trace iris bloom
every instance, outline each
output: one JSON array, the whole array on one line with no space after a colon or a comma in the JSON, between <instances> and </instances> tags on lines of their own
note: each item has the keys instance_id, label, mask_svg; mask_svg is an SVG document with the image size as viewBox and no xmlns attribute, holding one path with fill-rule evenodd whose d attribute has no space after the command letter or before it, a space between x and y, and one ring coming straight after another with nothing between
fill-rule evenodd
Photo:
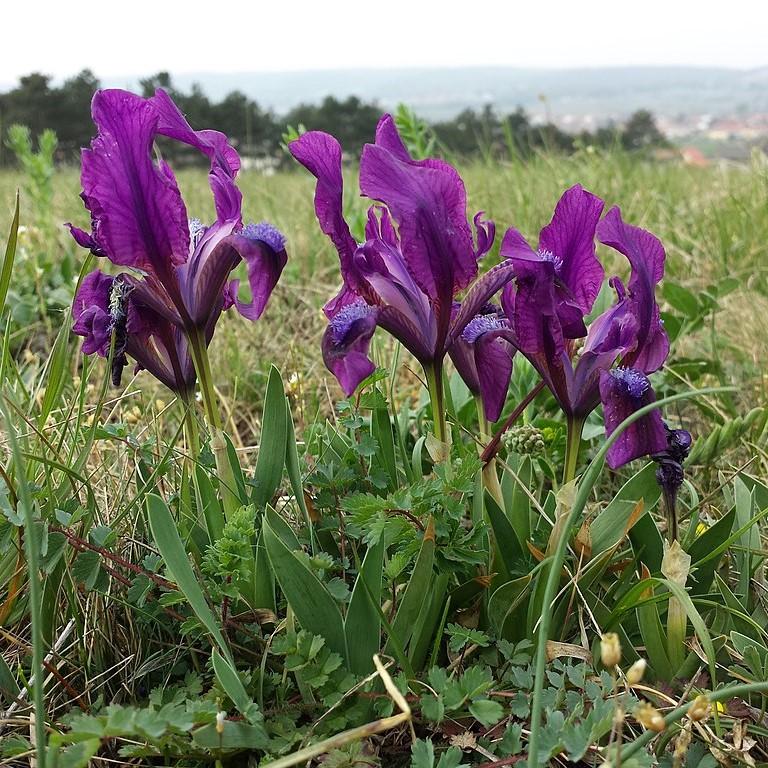
<instances>
[{"instance_id":1,"label":"iris bloom","mask_svg":"<svg viewBox=\"0 0 768 768\"><path fill-rule=\"evenodd\" d=\"M323 359L348 396L375 370L367 350L376 327L384 328L404 345L424 367L430 390L439 438L445 440L441 385L442 365L446 353L493 294L511 277L511 264L498 265L478 280L478 259L490 250L495 232L492 222L483 221L481 212L474 217L475 239L467 217L466 191L455 168L438 159L414 160L407 150L390 115L384 115L377 126L374 144L365 145L360 164L360 191L371 201L363 244L356 243L343 216L342 150L335 138L323 132L307 132L288 146L294 157L316 177L315 209L322 231L331 239L339 254L343 284L339 294L323 307L329 323L322 342ZM455 309L455 297L470 286L460 307Z\"/></svg>"},{"instance_id":2,"label":"iris bloom","mask_svg":"<svg viewBox=\"0 0 768 768\"><path fill-rule=\"evenodd\" d=\"M513 359L516 349L509 339L509 324L501 308L493 303L486 303L467 324L461 333L454 340L449 349L449 354L457 371L473 395L480 398L482 406L481 421L496 422L502 412L505 402L513 367Z\"/></svg>"},{"instance_id":3,"label":"iris bloom","mask_svg":"<svg viewBox=\"0 0 768 768\"><path fill-rule=\"evenodd\" d=\"M532 362L568 418L571 448L578 447L582 426L588 414L602 401L608 435L628 415L656 399L647 376L661 367L670 349L655 298L655 287L663 277L665 253L661 242L649 232L623 222L619 208L613 207L600 222L604 202L578 185L566 191L558 203L551 221L541 232L538 247L535 251L515 228L507 230L500 251L514 266L515 279L505 287L501 301L510 323L509 339ZM615 469L637 457L662 452L667 446L665 428L657 410L633 424L610 449L606 460ZM596 256L595 238L626 256L632 272L626 289L618 276L609 281L616 294L616 303L586 326L586 321L602 285L605 271Z\"/></svg>"},{"instance_id":4,"label":"iris bloom","mask_svg":"<svg viewBox=\"0 0 768 768\"><path fill-rule=\"evenodd\" d=\"M97 270L85 278L74 302L75 332L85 337L84 352L107 354L111 335L115 332L117 363L123 362L126 354L177 392L187 391L194 381L194 367L199 370L221 311L233 306L245 317L255 321L261 314L286 262L285 238L270 224L241 226L241 194L234 181L241 161L223 133L210 130L194 131L168 95L160 89L148 100L122 90L100 90L94 95L91 112L99 134L82 153L82 198L91 215L91 232L69 225L77 243L123 270L115 279ZM206 155L210 164L208 178L217 215L210 227L189 216L171 167L153 152L158 137L179 141ZM229 276L242 259L246 264L251 293L250 301L240 300L237 282Z\"/></svg>"},{"instance_id":5,"label":"iris bloom","mask_svg":"<svg viewBox=\"0 0 768 768\"><path fill-rule=\"evenodd\" d=\"M187 399L194 389L196 376L186 337L181 329L139 302L122 275L115 277L96 270L85 277L73 305L74 332L84 337L83 350L85 354L97 354L105 358L109 356L113 335L115 340L112 358L112 379L115 386L120 383L123 368L127 365L127 355L135 360L139 368L147 370L167 387Z\"/></svg>"}]
</instances>

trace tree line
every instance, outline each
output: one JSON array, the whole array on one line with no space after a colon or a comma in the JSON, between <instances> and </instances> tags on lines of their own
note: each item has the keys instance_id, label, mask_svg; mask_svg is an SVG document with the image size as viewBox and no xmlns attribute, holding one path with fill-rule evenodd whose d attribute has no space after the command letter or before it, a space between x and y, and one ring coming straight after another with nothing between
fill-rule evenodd
<instances>
[{"instance_id":1,"label":"tree line","mask_svg":"<svg viewBox=\"0 0 768 768\"><path fill-rule=\"evenodd\" d=\"M284 115L276 115L240 91L233 91L217 102L211 100L198 84L185 93L175 87L168 72L160 72L139 82L140 93L149 97L157 87L166 88L193 126L213 127L226 133L244 157L281 157L280 145L287 126L328 131L336 136L349 153L357 153L365 142L370 141L382 110L377 104L365 102L354 96L341 100L329 95L320 104L299 104ZM540 149L571 152L582 146L620 146L632 150L665 145L666 141L647 110L637 111L624 125L609 125L593 132L567 133L553 123L535 124L522 108L503 116L489 106L482 110L466 109L452 119L432 124L429 129L442 152L463 156L483 155L498 158L515 154L523 157ZM100 84L93 72L86 69L56 87L49 75L34 73L21 77L16 87L0 95L0 165L12 164L13 155L8 146L8 129L15 124L26 125L34 137L48 129L54 130L58 138L57 159L63 162L75 161L80 148L87 145L95 132L89 115L91 97Z\"/></svg>"}]
</instances>

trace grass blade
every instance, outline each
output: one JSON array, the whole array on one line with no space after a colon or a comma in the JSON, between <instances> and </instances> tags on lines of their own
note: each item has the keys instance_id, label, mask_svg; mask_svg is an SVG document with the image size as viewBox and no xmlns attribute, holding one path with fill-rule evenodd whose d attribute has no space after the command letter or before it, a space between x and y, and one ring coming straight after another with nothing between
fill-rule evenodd
<instances>
[{"instance_id":1,"label":"grass blade","mask_svg":"<svg viewBox=\"0 0 768 768\"><path fill-rule=\"evenodd\" d=\"M198 618L212 637L224 657L231 664L232 658L218 622L208 604L193 571L187 554L170 511L164 501L156 494L148 494L147 499L148 519L154 541L164 560L169 575L184 595Z\"/></svg>"}]
</instances>

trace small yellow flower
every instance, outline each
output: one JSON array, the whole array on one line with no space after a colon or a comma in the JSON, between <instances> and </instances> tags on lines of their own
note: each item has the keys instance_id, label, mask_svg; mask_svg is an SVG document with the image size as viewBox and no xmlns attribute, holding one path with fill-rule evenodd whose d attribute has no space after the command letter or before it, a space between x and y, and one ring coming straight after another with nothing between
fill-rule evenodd
<instances>
[{"instance_id":1,"label":"small yellow flower","mask_svg":"<svg viewBox=\"0 0 768 768\"><path fill-rule=\"evenodd\" d=\"M703 522L699 522L696 527L695 533L697 537L698 537L705 533L710 528L707 524Z\"/></svg>"},{"instance_id":2,"label":"small yellow flower","mask_svg":"<svg viewBox=\"0 0 768 768\"><path fill-rule=\"evenodd\" d=\"M641 702L635 710L634 714L635 718L644 728L657 732L662 732L665 728L664 718L661 714L653 705L648 702Z\"/></svg>"},{"instance_id":3,"label":"small yellow flower","mask_svg":"<svg viewBox=\"0 0 768 768\"><path fill-rule=\"evenodd\" d=\"M601 656L601 663L607 668L612 668L619 664L621 660L621 647L617 633L606 633L601 636L600 644Z\"/></svg>"}]
</instances>

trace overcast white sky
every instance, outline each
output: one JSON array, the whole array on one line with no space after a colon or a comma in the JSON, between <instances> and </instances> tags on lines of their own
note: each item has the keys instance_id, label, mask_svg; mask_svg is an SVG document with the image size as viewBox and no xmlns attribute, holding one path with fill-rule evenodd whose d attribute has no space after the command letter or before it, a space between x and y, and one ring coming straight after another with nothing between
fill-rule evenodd
<instances>
[{"instance_id":1,"label":"overcast white sky","mask_svg":"<svg viewBox=\"0 0 768 768\"><path fill-rule=\"evenodd\" d=\"M0 51L0 82L10 83L29 71L43 71L60 79L89 66L101 77L150 74L165 68L173 73L259 71L376 67L504 65L551 68L585 66L647 65L687 65L753 67L768 65L768 0L472 0L227 0L178 2L174 0L31 0L3 3Z\"/></svg>"}]
</instances>

